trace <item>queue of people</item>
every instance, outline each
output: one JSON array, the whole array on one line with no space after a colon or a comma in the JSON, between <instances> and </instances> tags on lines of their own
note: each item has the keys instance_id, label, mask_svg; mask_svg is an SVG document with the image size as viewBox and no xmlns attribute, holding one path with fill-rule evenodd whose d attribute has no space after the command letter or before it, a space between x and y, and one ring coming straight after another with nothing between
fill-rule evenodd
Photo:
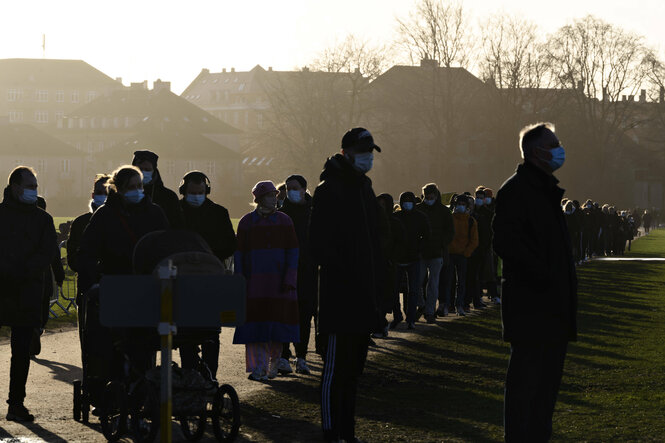
<instances>
[{"instance_id":1,"label":"queue of people","mask_svg":"<svg viewBox=\"0 0 665 443\"><path fill-rule=\"evenodd\" d=\"M247 283L247 323L235 329L234 344L245 344L248 379L262 382L293 371L291 343L295 351L295 373L311 374L306 358L313 318L315 322L315 347L324 362L321 384L321 407L323 434L328 441L356 441L354 426L355 396L372 338L385 338L405 320L407 330L414 330L420 318L431 324L453 313L459 316L488 307L482 296L499 305L501 276L517 280L524 277L511 265L520 246L528 256L530 250L517 235L531 235L526 221L513 222L508 215L522 214L525 198L530 208L538 198L519 197L517 202L496 197L492 189L480 185L473 191L444 196L436 183L425 184L417 195L409 190L399 195L397 205L390 194L375 195L367 174L373 166L374 152L382 152L367 129L355 128L343 135L340 151L325 161L320 183L310 195L306 177L291 174L280 186L261 180L251 191L255 209L243 216L235 233L227 209L210 200L211 182L201 171L190 171L182 178L177 194L164 186L158 170L158 154L148 150L136 151L131 164L94 178L89 211L74 220L67 245L69 266L78 273L77 306L85 306L87 293L104 275L131 274L134 247L144 234L167 229L185 229L199 234L228 271L244 275ZM2 294L16 299L17 312L0 311L0 325L12 326L12 357L8 420L29 421L35 419L23 405L29 362L29 344L35 328L43 327L43 286L54 257L55 233L51 216L37 207L37 174L29 167L18 167L11 173L0 209L0 239L6 247L0 255L0 276L13 289ZM585 204L561 198L552 178L560 146L548 125L528 130L553 145L548 155L524 148L525 163L518 168L518 181L548 187L547 200L559 195L561 214L551 215L566 225L551 226L552 231L560 230L565 244L570 237L570 256L577 265L597 255L623 254L642 222L647 232L653 220L650 212L622 211L587 200ZM216 341L201 343L202 359L216 377L220 348L218 329ZM197 346L180 348L182 367L192 367ZM150 356L137 346L128 355L139 368L146 365ZM504 272L499 275L499 256L505 261ZM505 184L499 195L509 195ZM536 230L548 237L542 225ZM565 250L560 261L568 260ZM574 281L574 270L567 274Z\"/></svg>"}]
</instances>

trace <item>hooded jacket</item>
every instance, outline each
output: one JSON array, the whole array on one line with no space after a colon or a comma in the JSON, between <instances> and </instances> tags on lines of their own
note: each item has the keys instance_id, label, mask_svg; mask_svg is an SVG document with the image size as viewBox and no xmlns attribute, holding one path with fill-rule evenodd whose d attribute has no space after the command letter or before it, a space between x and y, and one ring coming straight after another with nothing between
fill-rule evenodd
<instances>
[{"instance_id":1,"label":"hooded jacket","mask_svg":"<svg viewBox=\"0 0 665 443\"><path fill-rule=\"evenodd\" d=\"M44 288L44 278L53 260L57 247L57 238L52 217L34 204L24 204L14 198L9 187L4 189L4 199L0 206L0 288L0 325L13 326L26 326L39 327L42 323L42 311Z\"/></svg>"},{"instance_id":2,"label":"hooded jacket","mask_svg":"<svg viewBox=\"0 0 665 443\"><path fill-rule=\"evenodd\" d=\"M503 261L503 284L501 304L504 340L511 342L562 342L576 339L577 283L570 238L560 203L564 190L557 186L559 180L527 162L518 166L516 173L503 184L497 195L496 213L493 221L494 239L494 250Z\"/></svg>"},{"instance_id":3,"label":"hooded jacket","mask_svg":"<svg viewBox=\"0 0 665 443\"><path fill-rule=\"evenodd\" d=\"M366 334L381 329L383 320L379 305L384 279L383 256L379 237L378 220L380 210L369 177L355 169L343 155L338 154L327 160L321 175L321 182L314 192L310 231L310 248L314 262L319 268L319 298L318 315L319 331L323 334L337 333L356 334Z\"/></svg>"},{"instance_id":4,"label":"hooded jacket","mask_svg":"<svg viewBox=\"0 0 665 443\"><path fill-rule=\"evenodd\" d=\"M236 237L229 214L228 210L222 206L217 204L206 198L203 204L199 207L195 207L189 204L183 199L180 200L180 206L184 221L184 228L197 233L204 239L211 249L216 257L222 262L233 255L236 249Z\"/></svg>"},{"instance_id":5,"label":"hooded jacket","mask_svg":"<svg viewBox=\"0 0 665 443\"><path fill-rule=\"evenodd\" d=\"M82 293L99 281L100 275L127 274L133 274L132 259L135 245L141 237L150 232L167 229L169 225L163 210L157 205L152 203L149 196L145 196L142 201L135 205L125 204L123 196L114 191L110 190L105 204L100 207L92 216L88 225L83 234L77 256L77 265Z\"/></svg>"}]
</instances>

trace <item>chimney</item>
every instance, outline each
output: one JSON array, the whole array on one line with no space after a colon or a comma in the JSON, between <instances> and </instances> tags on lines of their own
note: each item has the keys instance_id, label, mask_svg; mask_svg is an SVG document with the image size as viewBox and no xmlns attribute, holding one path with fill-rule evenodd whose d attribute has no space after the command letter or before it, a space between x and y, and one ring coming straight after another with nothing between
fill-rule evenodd
<instances>
[{"instance_id":1,"label":"chimney","mask_svg":"<svg viewBox=\"0 0 665 443\"><path fill-rule=\"evenodd\" d=\"M149 81L145 80L142 82L134 82L130 83L130 88L135 89L142 89L147 90L148 88L148 82Z\"/></svg>"},{"instance_id":2,"label":"chimney","mask_svg":"<svg viewBox=\"0 0 665 443\"><path fill-rule=\"evenodd\" d=\"M203 68L201 72L201 74L208 74L210 73L209 69L205 68Z\"/></svg>"},{"instance_id":3,"label":"chimney","mask_svg":"<svg viewBox=\"0 0 665 443\"><path fill-rule=\"evenodd\" d=\"M628 99L630 102L634 102L634 100L635 96L633 95L629 95Z\"/></svg>"},{"instance_id":4,"label":"chimney","mask_svg":"<svg viewBox=\"0 0 665 443\"><path fill-rule=\"evenodd\" d=\"M665 103L665 86L661 86L659 92L659 103Z\"/></svg>"},{"instance_id":5,"label":"chimney","mask_svg":"<svg viewBox=\"0 0 665 443\"><path fill-rule=\"evenodd\" d=\"M639 102L642 103L646 103L646 91L645 89L641 89L640 94Z\"/></svg>"},{"instance_id":6,"label":"chimney","mask_svg":"<svg viewBox=\"0 0 665 443\"><path fill-rule=\"evenodd\" d=\"M602 90L602 99L603 101L607 101L608 99L607 87L603 87Z\"/></svg>"},{"instance_id":7,"label":"chimney","mask_svg":"<svg viewBox=\"0 0 665 443\"><path fill-rule=\"evenodd\" d=\"M579 80L577 83L577 89L581 91L584 91L584 84L583 80Z\"/></svg>"},{"instance_id":8,"label":"chimney","mask_svg":"<svg viewBox=\"0 0 665 443\"><path fill-rule=\"evenodd\" d=\"M272 72L273 71L273 67L271 66L269 66L268 69L269 72Z\"/></svg>"},{"instance_id":9,"label":"chimney","mask_svg":"<svg viewBox=\"0 0 665 443\"><path fill-rule=\"evenodd\" d=\"M233 73L235 72L235 68L233 66L231 69L232 74Z\"/></svg>"},{"instance_id":10,"label":"chimney","mask_svg":"<svg viewBox=\"0 0 665 443\"><path fill-rule=\"evenodd\" d=\"M622 95L622 101L626 101L627 100L627 96L626 95Z\"/></svg>"},{"instance_id":11,"label":"chimney","mask_svg":"<svg viewBox=\"0 0 665 443\"><path fill-rule=\"evenodd\" d=\"M433 59L426 58L422 58L420 63L420 67L425 68L437 68L438 66L438 61Z\"/></svg>"},{"instance_id":12,"label":"chimney","mask_svg":"<svg viewBox=\"0 0 665 443\"><path fill-rule=\"evenodd\" d=\"M225 73L227 72L226 68L223 68L222 72Z\"/></svg>"},{"instance_id":13,"label":"chimney","mask_svg":"<svg viewBox=\"0 0 665 443\"><path fill-rule=\"evenodd\" d=\"M309 68L306 66L302 68L302 72L309 72Z\"/></svg>"},{"instance_id":14,"label":"chimney","mask_svg":"<svg viewBox=\"0 0 665 443\"><path fill-rule=\"evenodd\" d=\"M162 79L158 79L154 81L153 86L153 91L156 92L163 90L171 91L170 90L171 86L171 82L160 81Z\"/></svg>"},{"instance_id":15,"label":"chimney","mask_svg":"<svg viewBox=\"0 0 665 443\"><path fill-rule=\"evenodd\" d=\"M121 84L122 84L122 77L116 77L115 80L117 82Z\"/></svg>"}]
</instances>

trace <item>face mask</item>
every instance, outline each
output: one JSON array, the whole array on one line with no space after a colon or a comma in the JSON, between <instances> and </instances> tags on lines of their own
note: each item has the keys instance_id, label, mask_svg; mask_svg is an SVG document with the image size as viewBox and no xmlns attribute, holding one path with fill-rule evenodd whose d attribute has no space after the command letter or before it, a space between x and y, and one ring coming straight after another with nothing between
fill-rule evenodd
<instances>
[{"instance_id":1,"label":"face mask","mask_svg":"<svg viewBox=\"0 0 665 443\"><path fill-rule=\"evenodd\" d=\"M484 201L485 204L487 205L491 204L492 198L490 197L486 197Z\"/></svg>"},{"instance_id":2,"label":"face mask","mask_svg":"<svg viewBox=\"0 0 665 443\"><path fill-rule=\"evenodd\" d=\"M143 189L139 189L135 190L129 191L124 194L124 198L126 202L132 204L136 204L142 201L144 197L144 193Z\"/></svg>"},{"instance_id":3,"label":"face mask","mask_svg":"<svg viewBox=\"0 0 665 443\"><path fill-rule=\"evenodd\" d=\"M465 213L466 211L466 206L464 205L457 205L455 208L455 212L458 213Z\"/></svg>"},{"instance_id":4,"label":"face mask","mask_svg":"<svg viewBox=\"0 0 665 443\"><path fill-rule=\"evenodd\" d=\"M481 198L476 198L475 201L475 205L478 206L482 206L484 202L485 201Z\"/></svg>"},{"instance_id":5,"label":"face mask","mask_svg":"<svg viewBox=\"0 0 665 443\"><path fill-rule=\"evenodd\" d=\"M558 169L564 164L565 158L565 151L562 146L558 146L550 151L552 158L549 162L549 166L551 167L552 171L556 171Z\"/></svg>"},{"instance_id":6,"label":"face mask","mask_svg":"<svg viewBox=\"0 0 665 443\"><path fill-rule=\"evenodd\" d=\"M373 163L373 153L369 152L370 153L363 153L355 155L354 163L354 167L361 172L366 173L372 169Z\"/></svg>"},{"instance_id":7,"label":"face mask","mask_svg":"<svg viewBox=\"0 0 665 443\"><path fill-rule=\"evenodd\" d=\"M142 181L144 185L147 184L148 184L152 181L153 175L153 171L142 171L143 177Z\"/></svg>"},{"instance_id":8,"label":"face mask","mask_svg":"<svg viewBox=\"0 0 665 443\"><path fill-rule=\"evenodd\" d=\"M36 203L37 199L37 190L25 189L24 189L22 194L19 198L19 200L23 203L28 204L32 204Z\"/></svg>"},{"instance_id":9,"label":"face mask","mask_svg":"<svg viewBox=\"0 0 665 443\"><path fill-rule=\"evenodd\" d=\"M107 198L107 195L101 194L102 195L95 194L93 197L93 205L97 206L98 207L104 204Z\"/></svg>"},{"instance_id":10,"label":"face mask","mask_svg":"<svg viewBox=\"0 0 665 443\"><path fill-rule=\"evenodd\" d=\"M410 211L412 210L414 205L413 202L405 202L400 206L406 211Z\"/></svg>"},{"instance_id":11,"label":"face mask","mask_svg":"<svg viewBox=\"0 0 665 443\"><path fill-rule=\"evenodd\" d=\"M206 198L205 194L186 194L185 199L186 202L192 206L197 207L201 206L204 202Z\"/></svg>"},{"instance_id":12,"label":"face mask","mask_svg":"<svg viewBox=\"0 0 665 443\"><path fill-rule=\"evenodd\" d=\"M296 190L291 190L293 191L287 191L287 199L294 203L300 203L302 200L301 192Z\"/></svg>"},{"instance_id":13,"label":"face mask","mask_svg":"<svg viewBox=\"0 0 665 443\"><path fill-rule=\"evenodd\" d=\"M429 206L433 206L434 205L436 201L435 199L431 199L431 200L426 199L425 198L424 203Z\"/></svg>"}]
</instances>

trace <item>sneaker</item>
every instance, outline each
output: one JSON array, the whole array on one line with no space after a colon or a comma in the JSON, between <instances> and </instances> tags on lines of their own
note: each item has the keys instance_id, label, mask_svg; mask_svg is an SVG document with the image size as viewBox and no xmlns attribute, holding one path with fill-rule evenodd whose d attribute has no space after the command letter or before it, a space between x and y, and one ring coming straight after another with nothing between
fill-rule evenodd
<instances>
[{"instance_id":1,"label":"sneaker","mask_svg":"<svg viewBox=\"0 0 665 443\"><path fill-rule=\"evenodd\" d=\"M467 315L465 313L464 307L460 306L457 309L457 315L459 316L463 316Z\"/></svg>"},{"instance_id":2,"label":"sneaker","mask_svg":"<svg viewBox=\"0 0 665 443\"><path fill-rule=\"evenodd\" d=\"M419 306L421 307L417 307L416 314L416 321L420 320L420 319L424 314L425 310L424 306Z\"/></svg>"},{"instance_id":3,"label":"sneaker","mask_svg":"<svg viewBox=\"0 0 665 443\"><path fill-rule=\"evenodd\" d=\"M404 319L403 315L400 312L399 314L395 316L393 320L390 324L390 329L395 329L399 323L401 323Z\"/></svg>"},{"instance_id":4,"label":"sneaker","mask_svg":"<svg viewBox=\"0 0 665 443\"><path fill-rule=\"evenodd\" d=\"M286 358L280 358L276 366L277 372L282 375L292 374L293 370L289 362ZM272 367L271 369L270 373L271 371L272 373Z\"/></svg>"},{"instance_id":5,"label":"sneaker","mask_svg":"<svg viewBox=\"0 0 665 443\"><path fill-rule=\"evenodd\" d=\"M267 378L269 379L273 379L277 377L280 372L279 371L279 363L275 364L271 363L268 371Z\"/></svg>"},{"instance_id":6,"label":"sneaker","mask_svg":"<svg viewBox=\"0 0 665 443\"><path fill-rule=\"evenodd\" d=\"M390 326L386 325L383 330L383 338L388 338L389 334L389 327Z\"/></svg>"},{"instance_id":7,"label":"sneaker","mask_svg":"<svg viewBox=\"0 0 665 443\"><path fill-rule=\"evenodd\" d=\"M311 374L311 370L310 369L307 365L306 360L301 358L297 358L296 361L296 373L305 375L309 375Z\"/></svg>"},{"instance_id":8,"label":"sneaker","mask_svg":"<svg viewBox=\"0 0 665 443\"><path fill-rule=\"evenodd\" d=\"M426 320L427 324L435 324L436 322L436 317L433 313L432 315L426 315Z\"/></svg>"},{"instance_id":9,"label":"sneaker","mask_svg":"<svg viewBox=\"0 0 665 443\"><path fill-rule=\"evenodd\" d=\"M407 329L412 330L416 329L415 328L415 322L408 322L407 325Z\"/></svg>"},{"instance_id":10,"label":"sneaker","mask_svg":"<svg viewBox=\"0 0 665 443\"><path fill-rule=\"evenodd\" d=\"M8 412L6 416L6 420L10 421L21 422L33 422L35 417L31 414L29 412L25 406L21 404L22 405L9 405Z\"/></svg>"},{"instance_id":11,"label":"sneaker","mask_svg":"<svg viewBox=\"0 0 665 443\"><path fill-rule=\"evenodd\" d=\"M436 310L435 315L439 317L443 317L447 315L447 311L445 311L443 307L441 307Z\"/></svg>"},{"instance_id":12,"label":"sneaker","mask_svg":"<svg viewBox=\"0 0 665 443\"><path fill-rule=\"evenodd\" d=\"M255 369L252 373L251 372L248 378L249 380L258 381L267 381L268 377L263 370L259 369Z\"/></svg>"}]
</instances>

